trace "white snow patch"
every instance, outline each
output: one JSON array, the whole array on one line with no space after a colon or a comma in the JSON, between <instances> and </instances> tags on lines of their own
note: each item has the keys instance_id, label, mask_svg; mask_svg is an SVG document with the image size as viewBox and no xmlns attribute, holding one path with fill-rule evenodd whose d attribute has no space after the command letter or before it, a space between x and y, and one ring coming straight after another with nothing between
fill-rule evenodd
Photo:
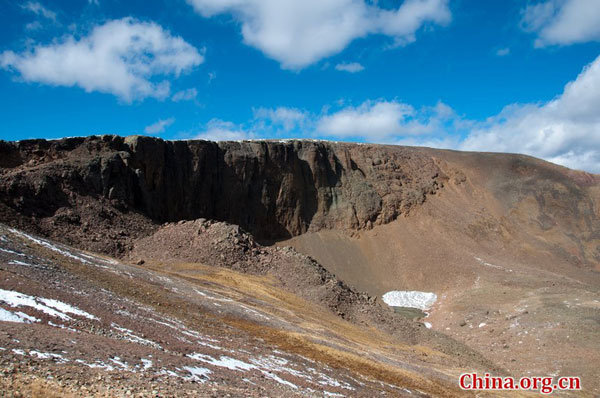
<instances>
[{"instance_id":1,"label":"white snow patch","mask_svg":"<svg viewBox=\"0 0 600 398\"><path fill-rule=\"evenodd\" d=\"M238 370L245 371L255 369L257 369L257 367L251 364L226 356L222 356L218 359L212 357L208 355L197 353L189 354L188 357L200 361L205 362L218 367L222 367L227 368L231 370Z\"/></svg>"},{"instance_id":2,"label":"white snow patch","mask_svg":"<svg viewBox=\"0 0 600 398\"><path fill-rule=\"evenodd\" d=\"M35 265L20 261L16 260L11 260L7 263L10 265L18 265L22 266L35 267Z\"/></svg>"},{"instance_id":3,"label":"white snow patch","mask_svg":"<svg viewBox=\"0 0 600 398\"><path fill-rule=\"evenodd\" d=\"M281 384L286 385L294 389L298 389L298 386L288 381L283 379L276 375L275 374L266 372L262 372L265 376L266 377L270 378L275 381Z\"/></svg>"},{"instance_id":4,"label":"white snow patch","mask_svg":"<svg viewBox=\"0 0 600 398\"><path fill-rule=\"evenodd\" d=\"M270 355L271 356L254 358L250 360L252 363L263 369L270 371L281 372L285 373L290 374L296 377L306 379L304 380L312 381L312 377L309 375L300 371L291 368L287 366L288 362L286 359Z\"/></svg>"},{"instance_id":5,"label":"white snow patch","mask_svg":"<svg viewBox=\"0 0 600 398\"><path fill-rule=\"evenodd\" d=\"M236 371L241 371L258 370L266 377L271 379L281 384L285 385L294 389L299 388L295 384L283 379L276 374L272 373L273 369L269 367L267 369L263 369L255 365L226 356L222 356L218 359L212 357L208 355L197 353L186 355L193 359L207 363L214 366L221 367ZM257 359L252 361L265 366L264 359Z\"/></svg>"},{"instance_id":6,"label":"white snow patch","mask_svg":"<svg viewBox=\"0 0 600 398\"><path fill-rule=\"evenodd\" d=\"M3 252L10 254L11 254L23 257L28 257L25 254L21 253L8 249L4 248L0 248L0 251Z\"/></svg>"},{"instance_id":7,"label":"white snow patch","mask_svg":"<svg viewBox=\"0 0 600 398\"><path fill-rule=\"evenodd\" d=\"M486 323L483 322L479 324L478 327L481 328L487 325L486 324Z\"/></svg>"},{"instance_id":8,"label":"white snow patch","mask_svg":"<svg viewBox=\"0 0 600 398\"><path fill-rule=\"evenodd\" d=\"M203 383L208 376L208 374L212 373L212 371L206 368L199 367L195 367L185 366L182 368L186 370L192 375L192 379L195 380L199 381Z\"/></svg>"},{"instance_id":9,"label":"white snow patch","mask_svg":"<svg viewBox=\"0 0 600 398\"><path fill-rule=\"evenodd\" d=\"M10 311L0 308L0 321L10 322L23 323L31 323L40 321L39 319L30 316L21 312L14 313Z\"/></svg>"},{"instance_id":10,"label":"white snow patch","mask_svg":"<svg viewBox=\"0 0 600 398\"><path fill-rule=\"evenodd\" d=\"M62 328L60 329L65 329L70 331L79 333L79 331L73 328L65 326L66 325L60 324L56 324L50 321L49 320L48 325L55 327Z\"/></svg>"},{"instance_id":11,"label":"white snow patch","mask_svg":"<svg viewBox=\"0 0 600 398\"><path fill-rule=\"evenodd\" d=\"M415 291L389 291L382 296L383 301L390 306L417 308L423 310L427 310L437 301L437 296L435 293Z\"/></svg>"},{"instance_id":12,"label":"white snow patch","mask_svg":"<svg viewBox=\"0 0 600 398\"><path fill-rule=\"evenodd\" d=\"M432 324L428 322L424 322L424 326L425 325L427 329L431 329L432 328Z\"/></svg>"},{"instance_id":13,"label":"white snow patch","mask_svg":"<svg viewBox=\"0 0 600 398\"><path fill-rule=\"evenodd\" d=\"M88 363L80 359L77 359L76 362L80 363L87 366L91 368L96 368L103 369L107 371L111 371L114 370L114 367L101 361L97 361L93 363Z\"/></svg>"},{"instance_id":14,"label":"white snow patch","mask_svg":"<svg viewBox=\"0 0 600 398\"><path fill-rule=\"evenodd\" d=\"M153 365L153 364L152 360L144 358L142 358L141 361L143 365L143 370L147 370L151 368Z\"/></svg>"},{"instance_id":15,"label":"white snow patch","mask_svg":"<svg viewBox=\"0 0 600 398\"><path fill-rule=\"evenodd\" d=\"M21 236L41 246L45 247L62 255L76 260L86 264L92 265L104 268L110 268L87 260L84 256L90 258L92 256L82 255L76 255L65 249L62 249L55 245L43 239L39 238L35 238L32 236L12 228L8 229L13 233Z\"/></svg>"},{"instance_id":16,"label":"white snow patch","mask_svg":"<svg viewBox=\"0 0 600 398\"><path fill-rule=\"evenodd\" d=\"M12 352L18 355L20 355L24 356L26 354L24 350L18 349L12 349Z\"/></svg>"},{"instance_id":17,"label":"white snow patch","mask_svg":"<svg viewBox=\"0 0 600 398\"><path fill-rule=\"evenodd\" d=\"M113 358L109 358L110 361L121 367L125 370L129 370L129 366L128 364L121 361L120 359L121 358L117 356Z\"/></svg>"},{"instance_id":18,"label":"white snow patch","mask_svg":"<svg viewBox=\"0 0 600 398\"><path fill-rule=\"evenodd\" d=\"M93 315L86 312L78 308L57 300L53 299L42 298L38 298L39 301L48 306L56 309L63 312L81 316L90 319L95 320L99 319Z\"/></svg>"},{"instance_id":19,"label":"white snow patch","mask_svg":"<svg viewBox=\"0 0 600 398\"><path fill-rule=\"evenodd\" d=\"M69 361L69 360L63 357L62 355L54 353L41 352L34 350L30 350L29 353L30 356L35 356L41 359L53 359L60 363L65 363Z\"/></svg>"},{"instance_id":20,"label":"white snow patch","mask_svg":"<svg viewBox=\"0 0 600 398\"><path fill-rule=\"evenodd\" d=\"M132 330L125 328L121 327L115 323L111 323L111 327L115 329L124 334L126 340L139 344L153 347L159 349L163 349L159 344L147 339L141 337L136 335Z\"/></svg>"},{"instance_id":21,"label":"white snow patch","mask_svg":"<svg viewBox=\"0 0 600 398\"><path fill-rule=\"evenodd\" d=\"M43 312L51 316L55 316L64 320L69 320L72 318L67 315L68 313L82 316L91 319L97 320L98 318L90 314L75 307L57 300L30 296L19 292L0 289L0 301L5 303L12 307L19 307L21 306L30 307Z\"/></svg>"}]
</instances>

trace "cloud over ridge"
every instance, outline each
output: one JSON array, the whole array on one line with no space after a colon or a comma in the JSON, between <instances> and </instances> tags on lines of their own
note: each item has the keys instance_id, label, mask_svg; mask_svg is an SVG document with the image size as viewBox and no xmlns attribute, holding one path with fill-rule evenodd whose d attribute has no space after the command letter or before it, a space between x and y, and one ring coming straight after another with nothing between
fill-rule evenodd
<instances>
[{"instance_id":1,"label":"cloud over ridge","mask_svg":"<svg viewBox=\"0 0 600 398\"><path fill-rule=\"evenodd\" d=\"M0 54L0 67L18 72L24 81L61 86L77 86L88 92L95 91L112 94L126 102L149 97L164 98L170 93L170 84L168 80L155 81L156 76L178 75L204 62L204 57L201 52L180 37L173 36L157 24L150 22L140 22L130 17L109 21L92 29L88 36L79 38L69 35L47 45L39 44L20 53L5 51Z\"/></svg>"},{"instance_id":2,"label":"cloud over ridge","mask_svg":"<svg viewBox=\"0 0 600 398\"><path fill-rule=\"evenodd\" d=\"M284 69L301 69L314 63L325 57L341 52L353 40L372 34L381 34L393 37L398 44L405 44L415 40L416 31L427 22L443 25L450 22L451 16L447 0L406 0L396 9L385 9L363 0L186 0L200 14L205 17L210 17L220 14L230 14L241 23L241 32L245 43L259 49L269 57L278 61Z\"/></svg>"}]
</instances>

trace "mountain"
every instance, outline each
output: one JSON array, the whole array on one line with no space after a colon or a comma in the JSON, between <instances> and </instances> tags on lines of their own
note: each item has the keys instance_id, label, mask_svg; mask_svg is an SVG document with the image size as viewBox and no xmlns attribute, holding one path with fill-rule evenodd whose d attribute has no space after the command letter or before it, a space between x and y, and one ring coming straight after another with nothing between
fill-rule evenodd
<instances>
[{"instance_id":1,"label":"mountain","mask_svg":"<svg viewBox=\"0 0 600 398\"><path fill-rule=\"evenodd\" d=\"M331 389L329 393L368 397L381 387L394 396L411 395L402 388L427 396L469 396L455 387L460 371L477 369L497 374L582 376L585 397L600 393L595 366L600 357L600 176L569 169L523 155L461 152L420 148L298 140L226 142L169 141L148 137L103 136L45 141L0 142L0 222L4 223L0 267L4 277L0 289L69 302L98 319L81 319L68 324L82 354L51 371L63 374L98 345L113 345L117 336L136 335L121 343L130 369L149 354L203 359L206 368L201 389L224 388L233 396L265 391L270 395L307 393L325 385L294 374L313 360L316 374L326 374L329 368L353 389ZM211 347L197 341L168 352L159 340L176 337L147 325L152 310L216 339L229 327L245 336L221 351L205 351ZM6 365L22 357L13 350L38 350L33 344L41 335L48 348L57 337L54 327L34 309L24 314L41 320L33 323L0 323L6 337L0 342L14 354L0 356ZM438 296L426 319L414 320L388 307L381 299L386 291L429 291ZM177 373L172 391L188 391L191 375L183 369L194 366L169 357L160 371ZM295 364L284 371L252 362L248 354L254 350L262 355L277 349L286 355L273 361ZM249 383L217 380L240 368L249 372ZM127 302L125 312L146 308L138 317L118 318L117 302ZM29 346L18 347L9 339L27 329ZM114 346L114 356L96 360L122 371L111 360L121 348ZM51 272L13 262L50 266ZM91 299L105 291L111 298ZM264 348L247 336L269 343ZM144 338L161 346L141 344ZM149 372L139 372L134 377L143 379ZM90 268L84 261L101 262Z\"/></svg>"}]
</instances>

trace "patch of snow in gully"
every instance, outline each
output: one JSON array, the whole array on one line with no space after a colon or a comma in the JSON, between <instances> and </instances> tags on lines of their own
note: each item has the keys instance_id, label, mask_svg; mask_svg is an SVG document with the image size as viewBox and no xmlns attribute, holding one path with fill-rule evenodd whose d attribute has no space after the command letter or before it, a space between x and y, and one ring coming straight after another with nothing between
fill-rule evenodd
<instances>
[{"instance_id":1,"label":"patch of snow in gully","mask_svg":"<svg viewBox=\"0 0 600 398\"><path fill-rule=\"evenodd\" d=\"M437 296L436 293L415 291L389 291L382 296L383 301L390 306L416 308L424 311L429 309L437 300Z\"/></svg>"}]
</instances>

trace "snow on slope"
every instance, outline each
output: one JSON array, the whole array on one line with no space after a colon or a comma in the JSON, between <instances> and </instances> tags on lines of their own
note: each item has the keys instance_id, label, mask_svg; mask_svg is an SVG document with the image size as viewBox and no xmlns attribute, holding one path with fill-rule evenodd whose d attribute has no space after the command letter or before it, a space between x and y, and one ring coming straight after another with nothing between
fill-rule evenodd
<instances>
[{"instance_id":1,"label":"snow on slope","mask_svg":"<svg viewBox=\"0 0 600 398\"><path fill-rule=\"evenodd\" d=\"M30 307L52 316L58 317L64 320L68 320L72 319L66 313L82 316L89 319L97 319L96 317L78 308L57 300L39 297L30 296L19 292L1 289L0 290L0 302L8 305L12 307Z\"/></svg>"},{"instance_id":2,"label":"snow on slope","mask_svg":"<svg viewBox=\"0 0 600 398\"><path fill-rule=\"evenodd\" d=\"M424 311L429 309L437 300L437 296L435 293L415 291L389 291L382 296L383 301L390 306L417 308Z\"/></svg>"}]
</instances>

